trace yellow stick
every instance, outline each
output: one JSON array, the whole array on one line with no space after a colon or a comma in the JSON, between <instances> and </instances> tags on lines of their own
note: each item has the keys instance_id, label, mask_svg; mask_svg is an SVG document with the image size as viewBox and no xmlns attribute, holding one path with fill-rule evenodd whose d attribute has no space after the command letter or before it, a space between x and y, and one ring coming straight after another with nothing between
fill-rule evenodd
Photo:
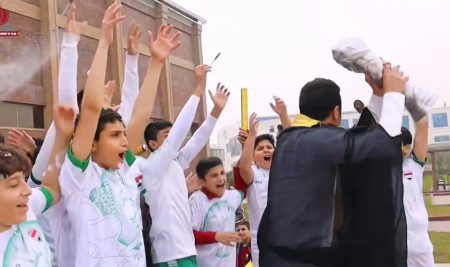
<instances>
[{"instance_id":1,"label":"yellow stick","mask_svg":"<svg viewBox=\"0 0 450 267\"><path fill-rule=\"evenodd\" d=\"M248 131L248 105L247 92L247 88L242 88L241 91L241 128L242 128L246 131Z\"/></svg>"}]
</instances>

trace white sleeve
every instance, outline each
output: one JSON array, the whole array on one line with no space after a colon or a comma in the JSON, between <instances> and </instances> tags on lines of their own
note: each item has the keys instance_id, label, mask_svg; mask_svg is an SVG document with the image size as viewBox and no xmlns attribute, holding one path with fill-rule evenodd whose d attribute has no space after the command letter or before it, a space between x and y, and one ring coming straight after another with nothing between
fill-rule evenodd
<instances>
[{"instance_id":1,"label":"white sleeve","mask_svg":"<svg viewBox=\"0 0 450 267\"><path fill-rule=\"evenodd\" d=\"M139 93L139 87L138 64L138 55L130 55L126 54L125 70L124 81L123 81L121 102L120 107L118 113L122 116L124 124L127 125L131 119L134 105Z\"/></svg>"},{"instance_id":2,"label":"white sleeve","mask_svg":"<svg viewBox=\"0 0 450 267\"><path fill-rule=\"evenodd\" d=\"M145 181L153 176L147 174L155 174L159 177L166 172L172 161L177 158L178 152L181 145L190 128L195 115L198 104L200 100L197 96L191 96L191 97L182 109L171 130L167 138L164 142L156 151L152 152L148 158L140 162L140 170L144 177L144 188L147 188L149 181Z\"/></svg>"},{"instance_id":3,"label":"white sleeve","mask_svg":"<svg viewBox=\"0 0 450 267\"><path fill-rule=\"evenodd\" d=\"M84 160L77 159L70 148L67 153L65 160L62 166L59 181L61 192L62 195L66 197L76 192L83 190L88 180L95 178L90 176L89 169L91 162L91 158Z\"/></svg>"},{"instance_id":4,"label":"white sleeve","mask_svg":"<svg viewBox=\"0 0 450 267\"><path fill-rule=\"evenodd\" d=\"M48 208L50 208L53 202L53 198L50 193L46 188L32 188L32 193L29 200L29 204L28 202L30 208L33 212L35 216L38 216L45 212Z\"/></svg>"},{"instance_id":5,"label":"white sleeve","mask_svg":"<svg viewBox=\"0 0 450 267\"><path fill-rule=\"evenodd\" d=\"M64 104L69 105L75 109L78 114L77 93L77 73L78 55L77 46L81 36L64 32L63 35L61 47L61 55L59 64L58 91L58 98L59 104Z\"/></svg>"},{"instance_id":6,"label":"white sleeve","mask_svg":"<svg viewBox=\"0 0 450 267\"><path fill-rule=\"evenodd\" d=\"M192 227L194 231L201 231L203 218L200 205L198 196L198 192L195 192L190 198L189 200L191 213L191 219Z\"/></svg>"},{"instance_id":7,"label":"white sleeve","mask_svg":"<svg viewBox=\"0 0 450 267\"><path fill-rule=\"evenodd\" d=\"M383 97L377 96L373 94L372 94L370 98L369 102L367 106L368 108L372 113L377 121L379 120L381 115L383 102Z\"/></svg>"},{"instance_id":8,"label":"white sleeve","mask_svg":"<svg viewBox=\"0 0 450 267\"><path fill-rule=\"evenodd\" d=\"M401 134L402 120L404 108L405 98L404 94L394 92L390 92L384 94L383 101L382 110L379 123L386 131L391 137L397 136Z\"/></svg>"},{"instance_id":9,"label":"white sleeve","mask_svg":"<svg viewBox=\"0 0 450 267\"><path fill-rule=\"evenodd\" d=\"M49 160L56 136L56 131L53 121L47 132L40 150L36 158L35 164L32 169L31 177L28 181L28 185L33 188L40 185L42 181L44 174L48 167Z\"/></svg>"},{"instance_id":10,"label":"white sleeve","mask_svg":"<svg viewBox=\"0 0 450 267\"><path fill-rule=\"evenodd\" d=\"M177 159L179 163L183 169L187 169L192 161L205 146L208 142L211 134L216 124L217 119L210 114L202 124L196 131L192 137L182 149L181 149Z\"/></svg>"}]
</instances>

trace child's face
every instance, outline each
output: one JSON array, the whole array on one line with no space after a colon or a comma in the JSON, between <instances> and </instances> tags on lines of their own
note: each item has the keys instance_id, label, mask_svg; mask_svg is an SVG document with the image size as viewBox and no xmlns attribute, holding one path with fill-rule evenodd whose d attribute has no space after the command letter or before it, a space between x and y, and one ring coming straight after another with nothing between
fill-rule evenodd
<instances>
[{"instance_id":1,"label":"child's face","mask_svg":"<svg viewBox=\"0 0 450 267\"><path fill-rule=\"evenodd\" d=\"M157 150L164 142L167 138L172 127L169 127L158 131L157 136L157 140L150 140L148 144L153 151Z\"/></svg>"},{"instance_id":2,"label":"child's face","mask_svg":"<svg viewBox=\"0 0 450 267\"><path fill-rule=\"evenodd\" d=\"M99 164L103 168L115 170L119 168L123 163L125 154L128 148L128 142L125 134L125 130L124 125L119 121L114 122L105 124L105 128L100 134L99 140L94 143L92 151L92 155L95 162Z\"/></svg>"},{"instance_id":3,"label":"child's face","mask_svg":"<svg viewBox=\"0 0 450 267\"><path fill-rule=\"evenodd\" d=\"M0 180L0 233L8 229L12 226L20 223L26 221L26 216L28 209L28 201L32 191L27 184L24 176L23 172L17 172L5 179Z\"/></svg>"},{"instance_id":4,"label":"child's face","mask_svg":"<svg viewBox=\"0 0 450 267\"><path fill-rule=\"evenodd\" d=\"M274 148L271 143L267 140L261 140L257 145L254 151L254 160L256 165L261 168L266 170L270 169L271 165L272 156L274 149Z\"/></svg>"},{"instance_id":5,"label":"child's face","mask_svg":"<svg viewBox=\"0 0 450 267\"><path fill-rule=\"evenodd\" d=\"M237 232L241 240L245 241L243 242L248 242L250 239L250 232L246 225L238 225L236 229Z\"/></svg>"},{"instance_id":6,"label":"child's face","mask_svg":"<svg viewBox=\"0 0 450 267\"><path fill-rule=\"evenodd\" d=\"M226 175L224 170L223 165L219 165L215 167L210 169L205 176L205 179L200 179L202 182L202 186L215 195L219 197L223 196L225 192L226 179Z\"/></svg>"}]
</instances>

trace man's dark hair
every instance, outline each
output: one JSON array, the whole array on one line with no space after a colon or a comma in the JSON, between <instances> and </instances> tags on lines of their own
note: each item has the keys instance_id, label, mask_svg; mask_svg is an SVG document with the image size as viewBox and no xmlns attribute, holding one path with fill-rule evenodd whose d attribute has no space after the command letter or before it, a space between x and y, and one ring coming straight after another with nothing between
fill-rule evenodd
<instances>
[{"instance_id":1,"label":"man's dark hair","mask_svg":"<svg viewBox=\"0 0 450 267\"><path fill-rule=\"evenodd\" d=\"M198 177L201 179L205 180L205 178L209 170L217 166L222 165L223 165L223 162L217 157L208 157L208 158L200 160L197 165L196 168L196 172Z\"/></svg>"},{"instance_id":2,"label":"man's dark hair","mask_svg":"<svg viewBox=\"0 0 450 267\"><path fill-rule=\"evenodd\" d=\"M334 82L330 80L321 78L317 78L309 82L304 85L300 92L299 105L300 113L309 117L313 119L321 121L327 118L336 106L341 106L341 102L340 89L338 85Z\"/></svg>"},{"instance_id":3,"label":"man's dark hair","mask_svg":"<svg viewBox=\"0 0 450 267\"><path fill-rule=\"evenodd\" d=\"M16 149L8 145L0 144L0 177L3 179L7 177L12 175L17 172L23 172L27 177L31 170L31 161L27 157L23 151Z\"/></svg>"},{"instance_id":4,"label":"man's dark hair","mask_svg":"<svg viewBox=\"0 0 450 267\"><path fill-rule=\"evenodd\" d=\"M173 126L174 125L170 122L165 120L159 119L151 122L145 129L144 134L144 138L147 145L150 140L156 141L157 139L158 132L167 128L169 128Z\"/></svg>"},{"instance_id":5,"label":"man's dark hair","mask_svg":"<svg viewBox=\"0 0 450 267\"><path fill-rule=\"evenodd\" d=\"M79 111L81 111L81 106L84 94L84 89L80 90L77 94L77 103Z\"/></svg>"},{"instance_id":6,"label":"man's dark hair","mask_svg":"<svg viewBox=\"0 0 450 267\"><path fill-rule=\"evenodd\" d=\"M250 230L250 225L248 221L244 219L245 220L239 221L241 222L236 223L236 228L239 226L243 225L247 227L248 230Z\"/></svg>"},{"instance_id":7,"label":"man's dark hair","mask_svg":"<svg viewBox=\"0 0 450 267\"><path fill-rule=\"evenodd\" d=\"M4 137L0 132L0 144L3 144L4 142Z\"/></svg>"},{"instance_id":8,"label":"man's dark hair","mask_svg":"<svg viewBox=\"0 0 450 267\"><path fill-rule=\"evenodd\" d=\"M255 143L254 148L255 150L259 143L265 140L269 141L275 149L275 142L274 137L270 134L263 134L261 135L260 135L255 138Z\"/></svg>"},{"instance_id":9,"label":"man's dark hair","mask_svg":"<svg viewBox=\"0 0 450 267\"><path fill-rule=\"evenodd\" d=\"M402 138L403 145L408 145L412 144L412 135L411 133L407 128L403 127L401 128Z\"/></svg>"},{"instance_id":10,"label":"man's dark hair","mask_svg":"<svg viewBox=\"0 0 450 267\"><path fill-rule=\"evenodd\" d=\"M100 115L97 126L94 138L94 141L98 141L100 137L101 132L104 130L107 123L114 123L118 121L119 121L123 124L122 118L120 114L113 110L113 109L108 108L106 109L102 109ZM79 121L79 117L78 115L75 121L75 129L77 126Z\"/></svg>"}]
</instances>

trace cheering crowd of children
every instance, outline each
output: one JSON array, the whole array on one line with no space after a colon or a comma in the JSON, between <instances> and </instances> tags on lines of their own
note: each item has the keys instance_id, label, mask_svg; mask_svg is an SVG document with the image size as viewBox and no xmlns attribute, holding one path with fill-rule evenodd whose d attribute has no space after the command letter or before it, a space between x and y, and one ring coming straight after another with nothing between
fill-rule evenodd
<instances>
[{"instance_id":1,"label":"cheering crowd of children","mask_svg":"<svg viewBox=\"0 0 450 267\"><path fill-rule=\"evenodd\" d=\"M196 174L186 179L185 174L191 163L205 147L220 115L226 105L230 93L224 85L218 84L215 92L208 92L214 105L210 114L185 145L185 141L206 88L206 77L211 68L205 64L195 67L196 86L173 124L164 120L154 120L149 123L163 66L170 54L180 46L180 33L173 33L172 25L161 25L155 37L149 30L147 43L151 58L144 79L139 89L137 48L141 34L140 27L133 22L129 28L121 106L111 106L111 99L117 86L113 80L104 84L109 48L113 41L114 28L125 18L121 14L121 5L114 3L106 11L102 20L101 37L83 90L77 93L77 48L83 23L77 22L75 4L71 5L61 45L58 88L58 102L54 109L54 121L48 131L38 154L33 156L34 148L25 132L13 130L0 147L0 262L1 266L37 266L88 267L92 266L227 267L259 266L258 231L268 199L269 176L276 142L270 134L258 135L256 114L250 115L248 131L240 130L239 138L243 146L241 158L234 169L235 189L228 189L224 167L220 158L210 157L200 160L195 168ZM404 154L409 157L405 165L407 178L405 208L410 218L426 215L421 196L421 173L426 154L427 126L418 124L412 157L405 146ZM411 247L412 254L416 253L419 259L429 264L431 245L427 236L412 234L418 240L428 240L426 244ZM291 125L284 102L277 97L271 108L280 116L284 129ZM243 221L235 224L235 214L245 197L248 201L250 222ZM149 156L136 155L144 140ZM411 225L423 232L426 225L412 221ZM411 137L403 142L406 147L413 142Z\"/></svg>"}]
</instances>

